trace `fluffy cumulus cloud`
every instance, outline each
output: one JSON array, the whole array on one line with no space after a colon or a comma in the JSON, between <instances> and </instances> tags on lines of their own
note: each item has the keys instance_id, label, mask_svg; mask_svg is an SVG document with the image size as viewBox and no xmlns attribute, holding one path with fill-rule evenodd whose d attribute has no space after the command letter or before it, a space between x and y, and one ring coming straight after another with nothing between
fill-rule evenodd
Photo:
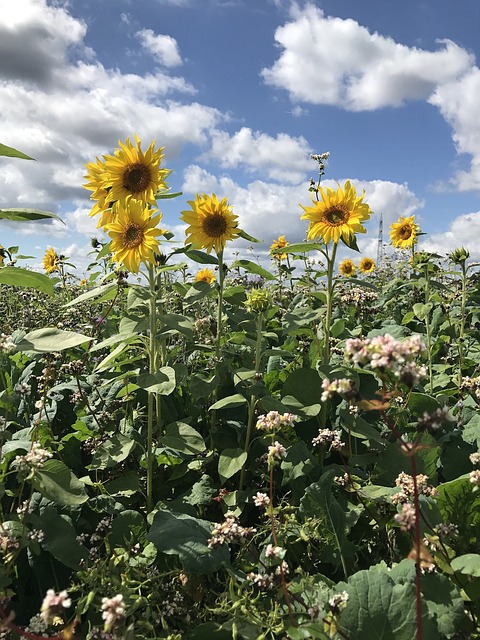
<instances>
[{"instance_id":1,"label":"fluffy cumulus cloud","mask_svg":"<svg viewBox=\"0 0 480 640\"><path fill-rule=\"evenodd\" d=\"M317 104L338 105L353 111L371 110L387 106L399 106L409 99L428 99L438 86L446 83L460 76L472 65L472 56L463 49L450 41L440 41L438 51L429 51L405 46L377 33L373 33L353 20L325 16L322 10L312 4L299 8L296 4L292 10L291 21L276 29L275 38L282 51L273 66L262 70L263 79L269 84L288 91L293 101Z\"/></svg>"},{"instance_id":2,"label":"fluffy cumulus cloud","mask_svg":"<svg viewBox=\"0 0 480 640\"><path fill-rule=\"evenodd\" d=\"M459 216L454 219L445 233L441 233L433 234L421 239L420 247L425 250L433 252L443 256L457 248L462 246L470 250L471 258L475 260L480 260L480 246L478 240L480 236L480 211Z\"/></svg>"},{"instance_id":3,"label":"fluffy cumulus cloud","mask_svg":"<svg viewBox=\"0 0 480 640\"><path fill-rule=\"evenodd\" d=\"M459 171L454 178L455 185L462 191L473 190L480 190L480 119L478 115L478 106L480 102L480 69L475 67L461 78L454 80L439 87L431 97L430 102L439 108L443 116L451 126L453 131L453 138L459 154L468 154L471 158L469 170Z\"/></svg>"},{"instance_id":4,"label":"fluffy cumulus cloud","mask_svg":"<svg viewBox=\"0 0 480 640\"><path fill-rule=\"evenodd\" d=\"M167 67L173 67L183 64L177 42L174 38L168 35L156 34L150 29L142 29L136 34L143 48L151 54L158 63Z\"/></svg>"},{"instance_id":5,"label":"fluffy cumulus cloud","mask_svg":"<svg viewBox=\"0 0 480 640\"><path fill-rule=\"evenodd\" d=\"M296 138L284 133L279 134L275 137L243 127L233 135L220 131L213 132L211 149L202 157L206 159L215 159L223 168L243 168L250 172L261 172L269 178L289 183L297 183L305 178L305 174L311 169L312 163L309 157L311 151L307 141L302 137Z\"/></svg>"},{"instance_id":6,"label":"fluffy cumulus cloud","mask_svg":"<svg viewBox=\"0 0 480 640\"><path fill-rule=\"evenodd\" d=\"M60 201L83 200L87 194L82 187L85 162L113 149L119 140L136 132L145 140L158 139L172 157L186 144L206 145L209 133L225 117L216 109L191 100L195 90L184 78L161 72L134 74L104 67L84 44L87 27L84 22L73 17L60 4L50 5L44 0L0 0L0 81L2 85L0 108L2 115L2 142L19 149L35 158L36 162L2 158L0 207L28 206L56 211Z\"/></svg>"}]
</instances>

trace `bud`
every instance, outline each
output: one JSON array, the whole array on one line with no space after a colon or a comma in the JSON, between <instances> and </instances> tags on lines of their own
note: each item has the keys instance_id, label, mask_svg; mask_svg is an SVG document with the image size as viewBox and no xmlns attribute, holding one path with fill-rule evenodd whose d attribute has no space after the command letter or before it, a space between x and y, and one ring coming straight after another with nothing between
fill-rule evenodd
<instances>
[{"instance_id":1,"label":"bud","mask_svg":"<svg viewBox=\"0 0 480 640\"><path fill-rule=\"evenodd\" d=\"M270 308L271 304L271 300L270 295L267 290L261 289L254 289L249 293L247 295L247 299L245 303L247 308L250 312L258 314L266 312Z\"/></svg>"},{"instance_id":2,"label":"bud","mask_svg":"<svg viewBox=\"0 0 480 640\"><path fill-rule=\"evenodd\" d=\"M470 255L469 251L465 247L461 247L456 249L449 254L449 259L455 264L460 265L468 259Z\"/></svg>"}]
</instances>

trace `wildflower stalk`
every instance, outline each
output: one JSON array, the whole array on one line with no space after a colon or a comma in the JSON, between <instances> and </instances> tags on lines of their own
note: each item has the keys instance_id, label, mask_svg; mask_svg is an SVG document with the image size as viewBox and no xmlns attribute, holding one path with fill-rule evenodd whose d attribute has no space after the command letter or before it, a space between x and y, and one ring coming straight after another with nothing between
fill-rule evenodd
<instances>
[{"instance_id":1,"label":"wildflower stalk","mask_svg":"<svg viewBox=\"0 0 480 640\"><path fill-rule=\"evenodd\" d=\"M159 413L160 409L160 403L155 403L156 396L155 392L148 390L147 419L147 478L146 482L147 508L147 513L150 513L153 507L153 464L154 460L153 439L153 428L154 422L155 404L157 404L157 424L159 423L160 417ZM149 298L149 343L148 347L149 373L154 374L156 370L157 351L156 334L157 327L155 277L155 267L149 264L148 269L148 279L150 295Z\"/></svg>"},{"instance_id":2,"label":"wildflower stalk","mask_svg":"<svg viewBox=\"0 0 480 640\"><path fill-rule=\"evenodd\" d=\"M263 313L259 313L257 317L256 336L255 363L255 380L262 373L261 366L261 350L263 326ZM253 427L255 420L255 412L257 401L257 397L252 394L249 405L247 429L244 450L248 455ZM243 489L245 477L245 471L246 463L242 466L239 483L239 492Z\"/></svg>"}]
</instances>

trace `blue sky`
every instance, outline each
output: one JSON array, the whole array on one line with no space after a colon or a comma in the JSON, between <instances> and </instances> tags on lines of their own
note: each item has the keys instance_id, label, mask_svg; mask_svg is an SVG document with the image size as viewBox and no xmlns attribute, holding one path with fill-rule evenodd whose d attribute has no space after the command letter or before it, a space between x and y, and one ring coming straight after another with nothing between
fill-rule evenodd
<instances>
[{"instance_id":1,"label":"blue sky","mask_svg":"<svg viewBox=\"0 0 480 640\"><path fill-rule=\"evenodd\" d=\"M400 215L416 215L426 236L421 240L425 248L444 254L460 245L468 246L476 259L480 258L480 85L479 0L460 1L328 0L307 2L275 0L0 0L0 141L36 158L36 162L0 158L0 208L32 207L59 213L67 224L16 224L0 221L0 245L20 245L22 253L37 256L28 263L36 269L48 245L69 256L81 272L88 263L91 236L101 236L89 215L89 193L83 188L85 163L114 150L119 140L139 134L146 148L153 138L165 149L164 165L174 170L168 184L183 196L163 206L165 225L183 242L183 226L178 215L197 191L227 196L244 229L265 242L253 252L266 261L269 244L281 233L291 242L303 240L306 229L298 203L309 204L308 183L317 169L309 154L331 151L324 185L350 179L365 195L375 214L359 244L364 255L376 255L378 220L381 212L385 228ZM248 243L240 240L232 249L247 254Z\"/></svg>"}]
</instances>

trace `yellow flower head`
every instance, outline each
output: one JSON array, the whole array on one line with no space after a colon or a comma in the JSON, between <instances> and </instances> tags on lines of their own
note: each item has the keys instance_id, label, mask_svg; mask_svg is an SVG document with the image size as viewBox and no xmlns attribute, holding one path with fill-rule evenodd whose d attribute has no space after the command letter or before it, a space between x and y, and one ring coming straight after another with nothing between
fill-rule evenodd
<instances>
[{"instance_id":1,"label":"yellow flower head","mask_svg":"<svg viewBox=\"0 0 480 640\"><path fill-rule=\"evenodd\" d=\"M2 245L0 245L0 266L1 268L4 264L4 260L6 256L4 249Z\"/></svg>"},{"instance_id":2,"label":"yellow flower head","mask_svg":"<svg viewBox=\"0 0 480 640\"><path fill-rule=\"evenodd\" d=\"M165 231L157 227L163 214L155 215L156 211L151 209L143 202L135 200L130 200L128 207L118 207L116 221L106 225L105 229L111 239L111 250L114 255L112 260L123 264L127 270L137 274L141 263L148 263L155 264L155 253L159 253L159 243L157 236L163 235Z\"/></svg>"},{"instance_id":3,"label":"yellow flower head","mask_svg":"<svg viewBox=\"0 0 480 640\"><path fill-rule=\"evenodd\" d=\"M417 239L417 236L420 231L420 227L415 221L415 216L406 217L400 216L396 223L393 223L390 228L390 236L391 244L395 247L403 249L407 249L413 246Z\"/></svg>"},{"instance_id":4,"label":"yellow flower head","mask_svg":"<svg viewBox=\"0 0 480 640\"><path fill-rule=\"evenodd\" d=\"M155 206L157 192L162 189L167 189L165 179L172 171L160 168L160 163L163 157L163 148L155 150L153 141L145 152L141 150L139 138L136 134L134 146L127 137L125 144L119 141L119 149L116 149L113 155L104 156L105 162L101 172L101 188L108 192L108 199L112 202L117 202L124 206L132 199L137 200ZM90 168L94 175L95 169Z\"/></svg>"},{"instance_id":5,"label":"yellow flower head","mask_svg":"<svg viewBox=\"0 0 480 640\"><path fill-rule=\"evenodd\" d=\"M300 218L311 221L306 235L309 240L316 240L320 239L326 244L332 242L337 243L341 238L347 242L357 233L365 233L366 229L361 223L369 219L372 212L368 204L362 201L365 195L365 190L360 198L358 197L354 186L347 179L343 188L339 185L337 191L327 188L319 188L318 193L322 196L319 201L312 198L312 206L308 207L301 206L305 212Z\"/></svg>"},{"instance_id":6,"label":"yellow flower head","mask_svg":"<svg viewBox=\"0 0 480 640\"><path fill-rule=\"evenodd\" d=\"M368 257L365 257L360 260L359 267L360 272L367 274L371 273L375 270L376 266L374 261L373 259Z\"/></svg>"},{"instance_id":7,"label":"yellow flower head","mask_svg":"<svg viewBox=\"0 0 480 640\"><path fill-rule=\"evenodd\" d=\"M50 248L46 250L43 260L43 267L46 273L48 274L59 271L59 256L51 246Z\"/></svg>"},{"instance_id":8,"label":"yellow flower head","mask_svg":"<svg viewBox=\"0 0 480 640\"><path fill-rule=\"evenodd\" d=\"M208 268L205 268L198 271L194 279L195 282L198 282L203 281L209 283L207 284L211 284L216 281L216 276L212 270Z\"/></svg>"},{"instance_id":9,"label":"yellow flower head","mask_svg":"<svg viewBox=\"0 0 480 640\"><path fill-rule=\"evenodd\" d=\"M197 194L195 201L187 201L192 210L181 211L181 219L189 225L186 230L186 244L191 244L194 249L206 249L209 254L213 248L218 255L224 249L226 242L239 236L239 230L237 224L238 217L232 213L232 207L228 205L228 197L220 201L214 193L210 196L203 194Z\"/></svg>"},{"instance_id":10,"label":"yellow flower head","mask_svg":"<svg viewBox=\"0 0 480 640\"><path fill-rule=\"evenodd\" d=\"M342 261L339 265L339 272L342 276L346 277L350 277L354 275L356 270L356 268L352 260L347 258Z\"/></svg>"},{"instance_id":11,"label":"yellow flower head","mask_svg":"<svg viewBox=\"0 0 480 640\"><path fill-rule=\"evenodd\" d=\"M288 257L286 253L279 254L277 253L271 253L277 249L281 249L285 247L289 244L286 240L284 235L280 235L278 239L273 242L270 247L270 253L272 254L272 258L276 260L284 260Z\"/></svg>"}]
</instances>

